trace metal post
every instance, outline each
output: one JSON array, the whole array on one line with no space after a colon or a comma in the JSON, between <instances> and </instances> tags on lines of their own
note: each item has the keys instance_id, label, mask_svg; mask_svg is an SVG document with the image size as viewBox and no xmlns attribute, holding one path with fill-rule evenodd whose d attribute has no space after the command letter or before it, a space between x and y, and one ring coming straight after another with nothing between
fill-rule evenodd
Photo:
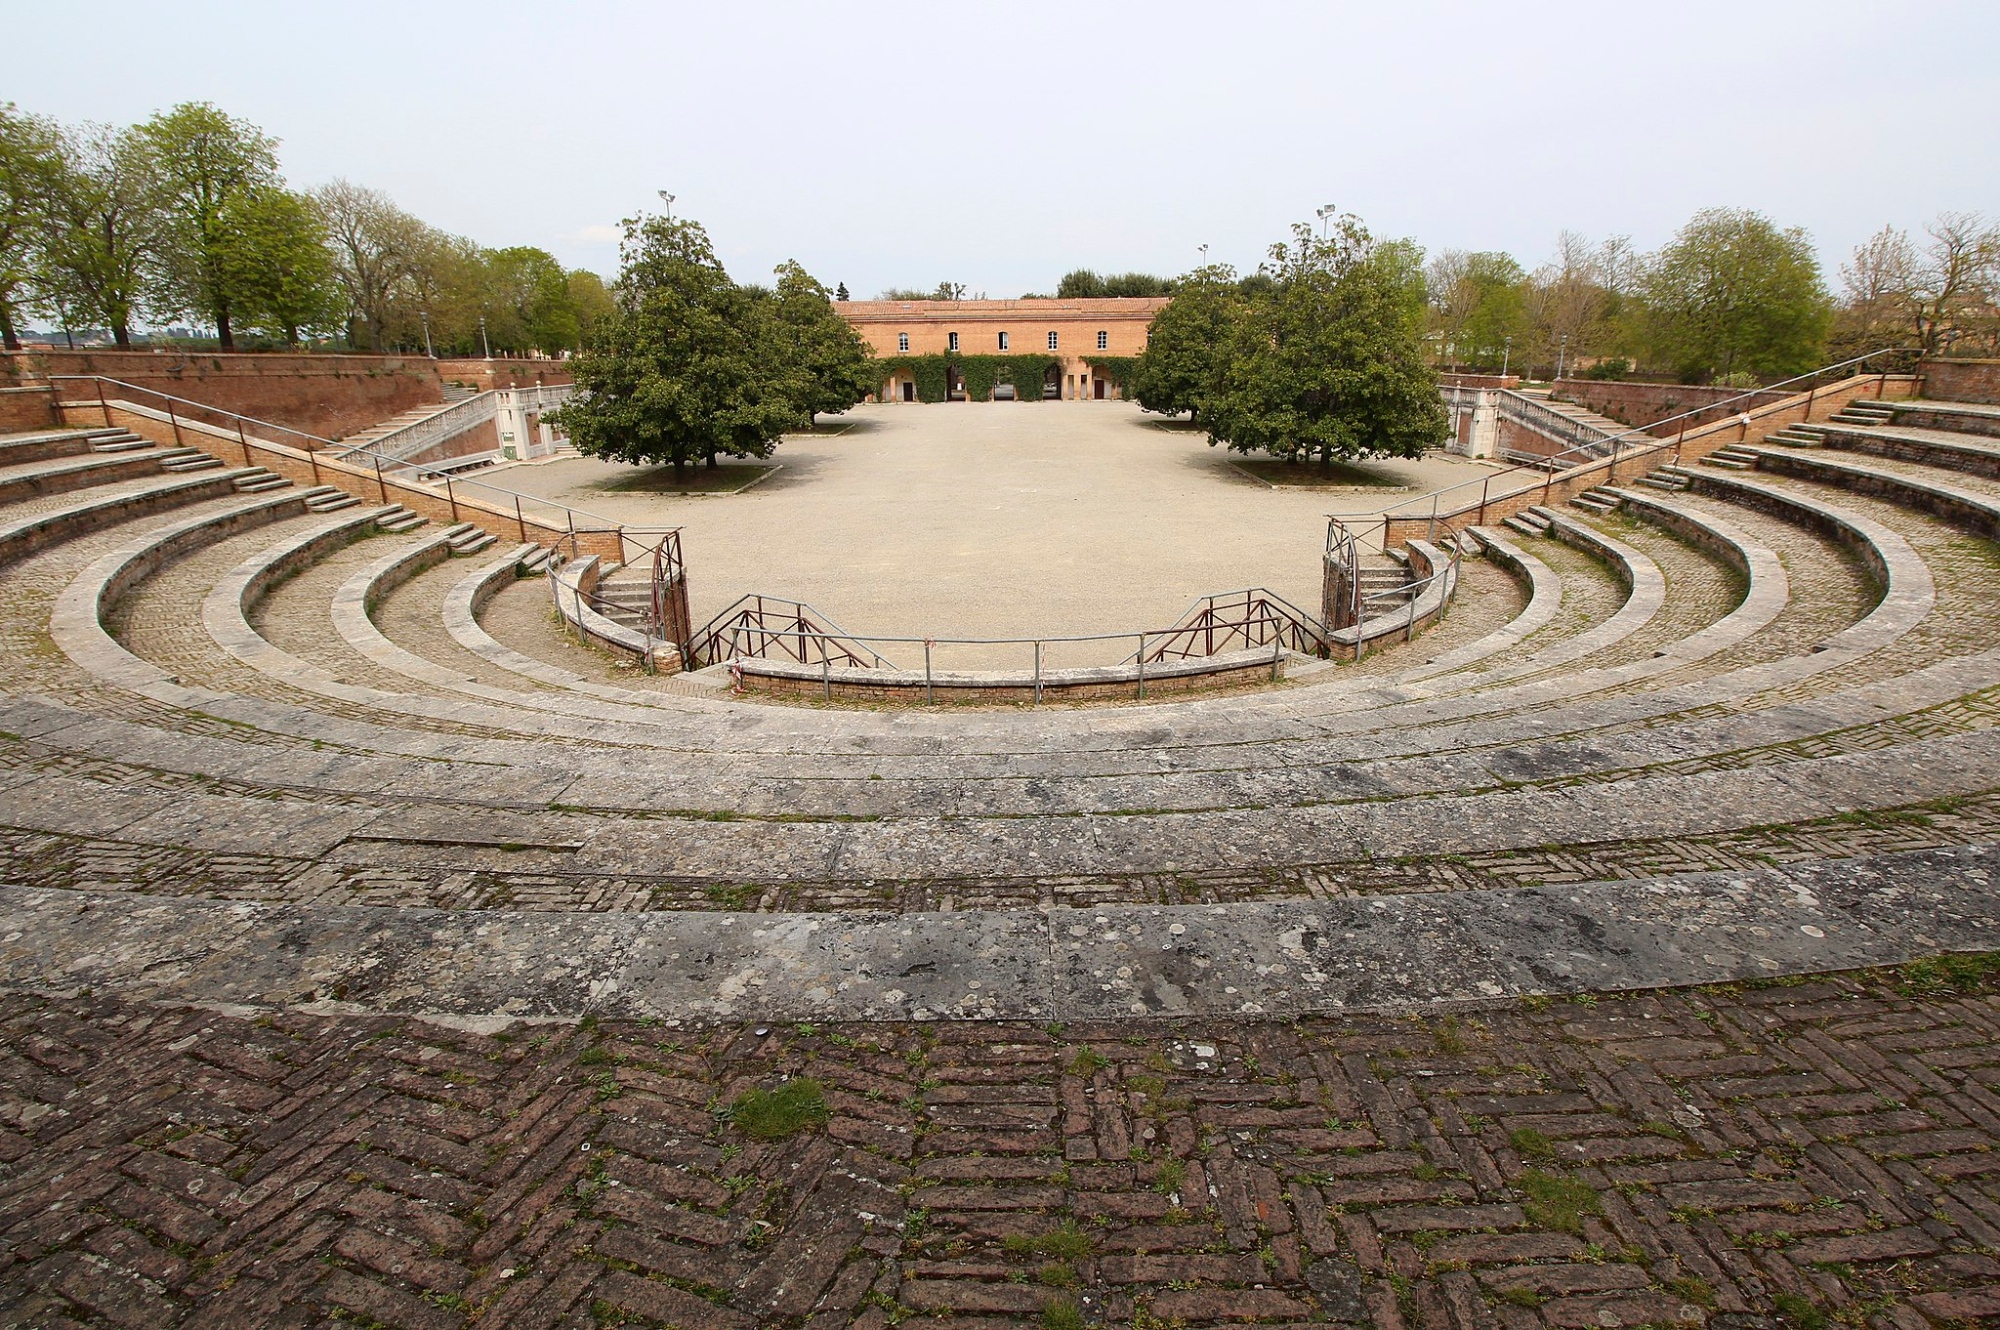
<instances>
[{"instance_id":1,"label":"metal post","mask_svg":"<svg viewBox=\"0 0 2000 1330\"><path fill-rule=\"evenodd\" d=\"M305 450L308 457L312 485L319 485L321 479L317 463L317 451L308 444Z\"/></svg>"},{"instance_id":2,"label":"metal post","mask_svg":"<svg viewBox=\"0 0 2000 1330\"><path fill-rule=\"evenodd\" d=\"M176 447L182 446L182 438L177 416L174 410L172 397L165 397L172 433Z\"/></svg>"},{"instance_id":3,"label":"metal post","mask_svg":"<svg viewBox=\"0 0 2000 1330\"><path fill-rule=\"evenodd\" d=\"M819 643L822 653L823 700L831 701L830 674L830 662L824 637L822 636Z\"/></svg>"},{"instance_id":4,"label":"metal post","mask_svg":"<svg viewBox=\"0 0 2000 1330\"><path fill-rule=\"evenodd\" d=\"M1146 661L1146 634L1142 633L1138 635L1137 672L1137 698L1142 701L1146 695L1145 665Z\"/></svg>"},{"instance_id":5,"label":"metal post","mask_svg":"<svg viewBox=\"0 0 2000 1330\"><path fill-rule=\"evenodd\" d=\"M1033 695L1034 701L1038 706L1041 702L1043 696L1042 679L1042 642L1037 639L1034 643L1034 686Z\"/></svg>"},{"instance_id":6,"label":"metal post","mask_svg":"<svg viewBox=\"0 0 2000 1330\"><path fill-rule=\"evenodd\" d=\"M517 525L519 529L519 539L524 543L526 542L525 525L521 504L521 498L518 494L514 497L517 514Z\"/></svg>"},{"instance_id":7,"label":"metal post","mask_svg":"<svg viewBox=\"0 0 2000 1330\"><path fill-rule=\"evenodd\" d=\"M1283 648L1282 637L1274 640L1274 647L1272 665L1271 681L1276 682L1280 680L1281 663Z\"/></svg>"},{"instance_id":8,"label":"metal post","mask_svg":"<svg viewBox=\"0 0 2000 1330\"><path fill-rule=\"evenodd\" d=\"M934 703L934 695L932 669L932 657L933 639L927 637L924 642L925 682L925 691L926 705Z\"/></svg>"},{"instance_id":9,"label":"metal post","mask_svg":"<svg viewBox=\"0 0 2000 1330\"><path fill-rule=\"evenodd\" d=\"M239 443L243 450L244 460L244 466L251 465L251 452L247 440L247 435L244 430L242 417L238 416L237 420Z\"/></svg>"},{"instance_id":10,"label":"metal post","mask_svg":"<svg viewBox=\"0 0 2000 1330\"><path fill-rule=\"evenodd\" d=\"M450 513L450 520L455 524L459 520L457 512L451 477L447 474L444 479Z\"/></svg>"},{"instance_id":11,"label":"metal post","mask_svg":"<svg viewBox=\"0 0 2000 1330\"><path fill-rule=\"evenodd\" d=\"M98 399L105 427L110 427L112 423L107 403L104 394L102 377L95 378Z\"/></svg>"},{"instance_id":12,"label":"metal post","mask_svg":"<svg viewBox=\"0 0 2000 1330\"><path fill-rule=\"evenodd\" d=\"M378 501L386 505L386 486L382 472L380 455L372 455L375 471L378 483Z\"/></svg>"},{"instance_id":13,"label":"metal post","mask_svg":"<svg viewBox=\"0 0 2000 1330\"><path fill-rule=\"evenodd\" d=\"M1488 492L1490 488L1491 474L1489 473L1483 482L1479 511L1479 522L1482 526L1485 522L1488 497Z\"/></svg>"}]
</instances>

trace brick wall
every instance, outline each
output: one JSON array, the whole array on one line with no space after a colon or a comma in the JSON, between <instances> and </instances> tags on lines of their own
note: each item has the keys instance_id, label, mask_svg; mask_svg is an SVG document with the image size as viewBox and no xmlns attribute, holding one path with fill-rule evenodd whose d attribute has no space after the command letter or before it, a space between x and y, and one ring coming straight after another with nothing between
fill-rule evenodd
<instances>
[{"instance_id":1,"label":"brick wall","mask_svg":"<svg viewBox=\"0 0 2000 1330\"><path fill-rule=\"evenodd\" d=\"M423 357L272 353L194 353L98 350L7 353L5 379L20 385L45 380L51 375L96 374L328 438L339 438L418 406L443 402L441 382L433 361ZM70 386L66 395L95 397L95 388L80 384Z\"/></svg>"},{"instance_id":2,"label":"brick wall","mask_svg":"<svg viewBox=\"0 0 2000 1330\"><path fill-rule=\"evenodd\" d=\"M462 359L443 359L433 362L442 381L469 385L483 391L496 389L568 384L575 381L566 362L555 360L466 358Z\"/></svg>"},{"instance_id":3,"label":"brick wall","mask_svg":"<svg viewBox=\"0 0 2000 1330\"><path fill-rule=\"evenodd\" d=\"M1920 362L1918 372L1923 381L1921 396L1939 400L2000 404L2000 360L1953 360L1928 358Z\"/></svg>"},{"instance_id":4,"label":"brick wall","mask_svg":"<svg viewBox=\"0 0 2000 1330\"><path fill-rule=\"evenodd\" d=\"M52 393L48 387L0 387L0 434L25 432L49 428L57 423Z\"/></svg>"},{"instance_id":5,"label":"brick wall","mask_svg":"<svg viewBox=\"0 0 2000 1330\"><path fill-rule=\"evenodd\" d=\"M419 464L436 463L480 453L498 452L499 446L497 420L487 420L406 458L410 462Z\"/></svg>"},{"instance_id":6,"label":"brick wall","mask_svg":"<svg viewBox=\"0 0 2000 1330\"><path fill-rule=\"evenodd\" d=\"M1486 389L1516 389L1521 381L1518 375L1490 375L1466 373L1440 373L1437 377L1442 388Z\"/></svg>"},{"instance_id":7,"label":"brick wall","mask_svg":"<svg viewBox=\"0 0 2000 1330\"><path fill-rule=\"evenodd\" d=\"M1647 427L1683 412L1738 398L1743 390L1708 386L1565 378L1554 383L1552 396L1579 404L1631 427ZM1689 418L1687 428L1709 424L1723 417L1786 399L1790 391L1767 391L1726 406L1716 405ZM1667 432L1677 432L1681 427L1678 421Z\"/></svg>"}]
</instances>

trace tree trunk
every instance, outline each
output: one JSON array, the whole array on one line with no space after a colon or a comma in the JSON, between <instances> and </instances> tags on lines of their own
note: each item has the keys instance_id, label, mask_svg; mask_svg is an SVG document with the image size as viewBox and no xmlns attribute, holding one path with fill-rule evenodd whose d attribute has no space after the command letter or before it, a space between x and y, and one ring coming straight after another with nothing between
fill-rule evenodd
<instances>
[{"instance_id":1,"label":"tree trunk","mask_svg":"<svg viewBox=\"0 0 2000 1330\"><path fill-rule=\"evenodd\" d=\"M6 302L0 302L0 346L9 351L19 351L20 344L12 316L12 306Z\"/></svg>"},{"instance_id":2,"label":"tree trunk","mask_svg":"<svg viewBox=\"0 0 2000 1330\"><path fill-rule=\"evenodd\" d=\"M121 319L114 323L112 328L115 344L120 350L131 350L131 340L128 323Z\"/></svg>"},{"instance_id":3,"label":"tree trunk","mask_svg":"<svg viewBox=\"0 0 2000 1330\"><path fill-rule=\"evenodd\" d=\"M216 318L219 350L227 352L234 350L234 343L229 312L226 306L216 311Z\"/></svg>"},{"instance_id":4,"label":"tree trunk","mask_svg":"<svg viewBox=\"0 0 2000 1330\"><path fill-rule=\"evenodd\" d=\"M685 478L686 461L684 457L677 455L672 461L676 484L681 483Z\"/></svg>"}]
</instances>

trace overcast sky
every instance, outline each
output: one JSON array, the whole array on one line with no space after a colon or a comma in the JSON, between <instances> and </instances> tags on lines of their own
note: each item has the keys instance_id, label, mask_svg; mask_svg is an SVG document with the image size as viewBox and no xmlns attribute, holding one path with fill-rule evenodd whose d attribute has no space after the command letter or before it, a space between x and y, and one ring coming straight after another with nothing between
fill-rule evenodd
<instances>
[{"instance_id":1,"label":"overcast sky","mask_svg":"<svg viewBox=\"0 0 2000 1330\"><path fill-rule=\"evenodd\" d=\"M2000 3L1817 3L1353 4L1125 4L545 3L137 4L0 0L0 99L62 119L127 123L184 100L208 100L278 136L287 177L300 188L341 177L382 189L426 221L489 245L538 244L569 265L616 271L616 221L673 192L675 213L702 220L738 280L760 280L788 256L857 296L948 279L997 298L1049 290L1070 267L1179 273L1209 255L1249 269L1288 225L1329 202L1358 213L1377 234L1413 237L1426 248L1506 249L1533 268L1565 227L1655 248L1701 206L1749 207L1810 231L1829 267L1885 221L1915 229L1940 208L2000 212Z\"/></svg>"}]
</instances>

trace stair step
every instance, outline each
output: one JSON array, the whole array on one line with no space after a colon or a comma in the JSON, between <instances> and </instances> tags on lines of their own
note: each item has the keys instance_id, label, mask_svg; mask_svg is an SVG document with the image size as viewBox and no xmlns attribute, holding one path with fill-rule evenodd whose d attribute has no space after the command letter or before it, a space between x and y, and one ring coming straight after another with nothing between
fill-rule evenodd
<instances>
[{"instance_id":1,"label":"stair step","mask_svg":"<svg viewBox=\"0 0 2000 1330\"><path fill-rule=\"evenodd\" d=\"M221 460L204 454L179 460L162 463L162 469L170 472L183 473L223 467Z\"/></svg>"},{"instance_id":2,"label":"stair step","mask_svg":"<svg viewBox=\"0 0 2000 1330\"><path fill-rule=\"evenodd\" d=\"M344 493L336 492L332 494L307 499L305 505L308 510L315 513L326 513L340 511L353 506L357 506L361 501L353 496Z\"/></svg>"},{"instance_id":3,"label":"stair step","mask_svg":"<svg viewBox=\"0 0 2000 1330\"><path fill-rule=\"evenodd\" d=\"M1614 511L1617 505L1614 501L1601 498L1589 493L1573 496L1569 501L1572 505L1599 514L1605 514Z\"/></svg>"},{"instance_id":4,"label":"stair step","mask_svg":"<svg viewBox=\"0 0 2000 1330\"><path fill-rule=\"evenodd\" d=\"M1668 492L1685 492L1689 487L1689 483L1682 477L1663 477L1655 475L1649 475L1638 479L1636 483L1651 488Z\"/></svg>"},{"instance_id":5,"label":"stair step","mask_svg":"<svg viewBox=\"0 0 2000 1330\"><path fill-rule=\"evenodd\" d=\"M553 555L553 551L546 548L539 548L521 557L517 567L521 573L533 575L545 571Z\"/></svg>"},{"instance_id":6,"label":"stair step","mask_svg":"<svg viewBox=\"0 0 2000 1330\"><path fill-rule=\"evenodd\" d=\"M134 435L121 439L110 438L104 439L93 439L90 446L93 452L105 454L115 454L147 449L153 446L150 441Z\"/></svg>"},{"instance_id":7,"label":"stair step","mask_svg":"<svg viewBox=\"0 0 2000 1330\"><path fill-rule=\"evenodd\" d=\"M398 505L387 510L377 518L375 524L378 530L386 533L397 534L415 529L425 524L428 519L408 509Z\"/></svg>"},{"instance_id":8,"label":"stair step","mask_svg":"<svg viewBox=\"0 0 2000 1330\"><path fill-rule=\"evenodd\" d=\"M1702 459L1704 465L1729 470L1755 470L1754 460L1740 457L1733 457L1720 452Z\"/></svg>"},{"instance_id":9,"label":"stair step","mask_svg":"<svg viewBox=\"0 0 2000 1330\"><path fill-rule=\"evenodd\" d=\"M284 477L268 473L260 476L238 478L234 483L234 488L241 493L261 493L289 487L292 483Z\"/></svg>"},{"instance_id":10,"label":"stair step","mask_svg":"<svg viewBox=\"0 0 2000 1330\"><path fill-rule=\"evenodd\" d=\"M1520 534L1532 537L1544 536L1550 528L1548 522L1522 515L1515 515L1502 519L1502 525Z\"/></svg>"}]
</instances>

